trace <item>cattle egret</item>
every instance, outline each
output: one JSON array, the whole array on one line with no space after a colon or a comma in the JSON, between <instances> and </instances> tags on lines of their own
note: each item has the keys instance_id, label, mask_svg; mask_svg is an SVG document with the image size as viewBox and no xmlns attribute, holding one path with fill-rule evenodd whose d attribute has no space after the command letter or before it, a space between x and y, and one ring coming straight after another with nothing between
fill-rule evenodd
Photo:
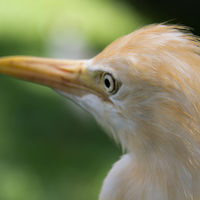
<instances>
[{"instance_id":1,"label":"cattle egret","mask_svg":"<svg viewBox=\"0 0 200 200\"><path fill-rule=\"evenodd\" d=\"M179 26L159 24L145 27L118 39L112 43L93 59L85 60L60 60L44 58L15 56L0 58L0 73L5 74L51 87L74 101L93 115L96 119L116 141L120 143L125 153L118 162L116 162L104 181L98 200L200 200L200 194L200 45L199 38L188 32L187 28Z\"/></svg>"}]
</instances>

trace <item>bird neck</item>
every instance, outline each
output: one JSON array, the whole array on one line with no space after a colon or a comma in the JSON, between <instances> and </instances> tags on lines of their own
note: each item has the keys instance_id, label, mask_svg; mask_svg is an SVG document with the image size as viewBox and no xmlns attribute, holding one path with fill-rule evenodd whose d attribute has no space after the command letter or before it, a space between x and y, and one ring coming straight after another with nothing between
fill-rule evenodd
<instances>
[{"instance_id":1,"label":"bird neck","mask_svg":"<svg viewBox=\"0 0 200 200\"><path fill-rule=\"evenodd\" d=\"M148 160L138 160L137 156L131 152L121 157L119 161L115 163L104 182L100 196L100 200L115 200L122 199L126 200L130 199L135 200L156 200L154 199L170 200L174 199L179 200L187 200L191 199L195 200L199 200L200 193L199 188L200 185L199 180L200 175L198 171L194 168L189 169L190 167L182 164L179 160L172 158L168 160L164 159L159 154L157 158L156 155L151 155Z\"/></svg>"},{"instance_id":2,"label":"bird neck","mask_svg":"<svg viewBox=\"0 0 200 200\"><path fill-rule=\"evenodd\" d=\"M189 123L181 124L174 122L169 124L169 121L152 124L151 122L145 122L143 121L140 125L138 122L138 126L136 129L136 133L132 134L126 135L126 141L127 151L134 154L139 162L146 162L151 163L153 162L159 164L162 160L162 163L171 163L183 165L186 167L190 166L200 168L200 142L198 132L197 125Z\"/></svg>"},{"instance_id":3,"label":"bird neck","mask_svg":"<svg viewBox=\"0 0 200 200\"><path fill-rule=\"evenodd\" d=\"M175 123L167 128L166 126L164 127L160 125L163 123L156 124L152 124L145 122L143 122L141 127L137 128L138 132L129 136L131 137L127 140L127 144L128 150L130 155L133 155L133 162L135 167L132 171L139 171L142 173L135 177L139 178L135 182L143 180L147 183L152 184L152 187L160 186L164 194L165 190L167 193L168 199L177 199L188 200L190 195L195 199L199 198L200 194L199 190L200 186L200 146L198 141L198 136L189 130L194 130L194 123L190 128L187 124L180 126ZM143 185L143 190L146 191L147 189L145 185Z\"/></svg>"}]
</instances>

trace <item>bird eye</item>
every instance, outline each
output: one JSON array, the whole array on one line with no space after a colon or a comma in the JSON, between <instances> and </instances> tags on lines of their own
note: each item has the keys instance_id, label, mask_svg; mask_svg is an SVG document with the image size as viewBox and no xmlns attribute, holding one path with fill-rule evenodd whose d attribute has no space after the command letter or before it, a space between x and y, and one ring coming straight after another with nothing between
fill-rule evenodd
<instances>
[{"instance_id":1,"label":"bird eye","mask_svg":"<svg viewBox=\"0 0 200 200\"><path fill-rule=\"evenodd\" d=\"M112 94L116 93L117 89L116 84L116 82L112 75L108 73L105 73L103 76L103 81L104 87L107 93L108 92L110 94Z\"/></svg>"}]
</instances>

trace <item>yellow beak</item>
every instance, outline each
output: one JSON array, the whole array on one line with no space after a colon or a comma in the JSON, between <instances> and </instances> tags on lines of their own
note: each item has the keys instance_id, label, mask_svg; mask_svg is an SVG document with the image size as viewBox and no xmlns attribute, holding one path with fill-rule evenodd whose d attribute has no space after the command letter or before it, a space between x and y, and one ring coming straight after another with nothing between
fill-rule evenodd
<instances>
[{"instance_id":1,"label":"yellow beak","mask_svg":"<svg viewBox=\"0 0 200 200\"><path fill-rule=\"evenodd\" d=\"M91 91L95 92L95 89L91 87L91 83L90 78L87 71L87 61L62 60L43 58L34 57L18 56L13 57L4 57L0 58L0 74L4 74L9 75L25 80L45 85L60 91L77 95L81 95L83 93Z\"/></svg>"}]
</instances>

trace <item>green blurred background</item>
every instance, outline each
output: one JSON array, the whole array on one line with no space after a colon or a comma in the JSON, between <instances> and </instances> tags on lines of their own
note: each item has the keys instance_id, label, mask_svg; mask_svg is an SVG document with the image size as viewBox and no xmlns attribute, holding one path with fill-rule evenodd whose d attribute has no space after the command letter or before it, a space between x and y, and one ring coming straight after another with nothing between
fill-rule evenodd
<instances>
[{"instance_id":1,"label":"green blurred background","mask_svg":"<svg viewBox=\"0 0 200 200\"><path fill-rule=\"evenodd\" d=\"M51 89L0 75L0 200L62 200L66 199L75 200L84 200L97 199L104 178L114 162L120 158L121 152L120 148L115 145L98 126L91 116L70 102L66 100ZM115 0L8 0L0 0L0 56L13 55L27 55L63 58L90 58L102 50L105 46L118 37L128 33L146 24L170 20L174 23L184 24L195 28L197 33L199 29L198 20L199 14L196 4L189 6L182 1L161 1L129 0L125 1Z\"/></svg>"}]
</instances>

